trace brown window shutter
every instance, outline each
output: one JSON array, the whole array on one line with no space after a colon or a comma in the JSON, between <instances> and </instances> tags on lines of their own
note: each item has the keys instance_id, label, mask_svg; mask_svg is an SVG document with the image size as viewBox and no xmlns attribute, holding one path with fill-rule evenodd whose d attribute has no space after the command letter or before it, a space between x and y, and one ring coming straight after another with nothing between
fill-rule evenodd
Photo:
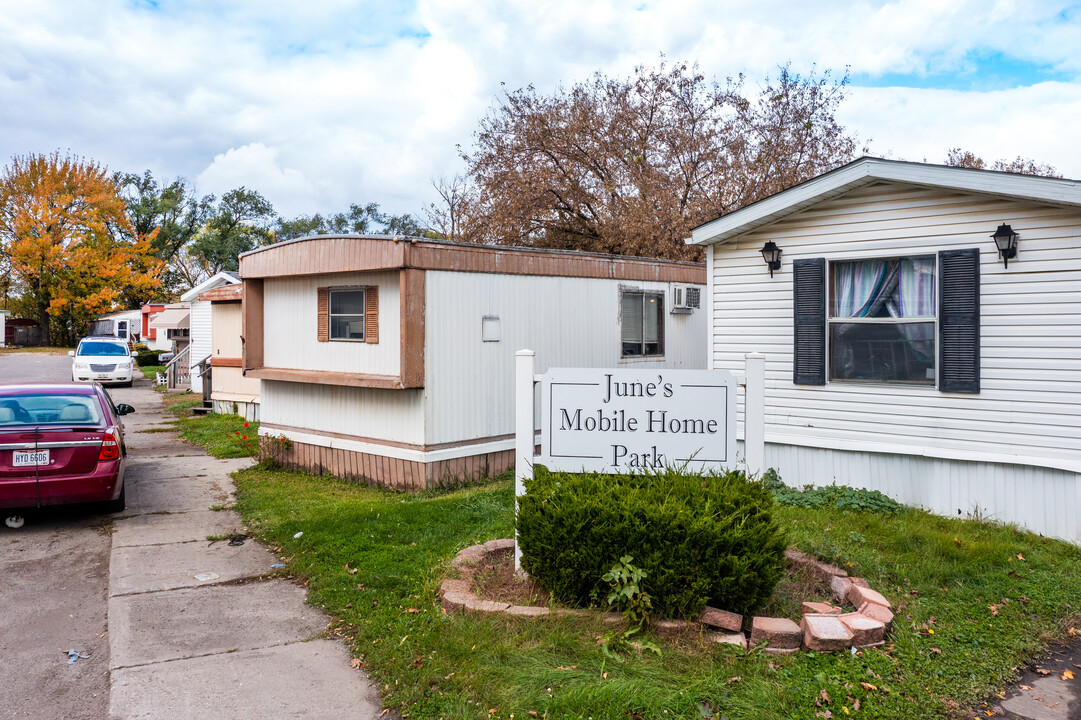
<instances>
[{"instance_id":1,"label":"brown window shutter","mask_svg":"<svg viewBox=\"0 0 1081 720\"><path fill-rule=\"evenodd\" d=\"M318 300L317 305L318 309L317 332L319 342L329 342L329 288L318 288Z\"/></svg>"},{"instance_id":2,"label":"brown window shutter","mask_svg":"<svg viewBox=\"0 0 1081 720\"><path fill-rule=\"evenodd\" d=\"M369 286L365 288L365 343L378 343L378 286Z\"/></svg>"}]
</instances>

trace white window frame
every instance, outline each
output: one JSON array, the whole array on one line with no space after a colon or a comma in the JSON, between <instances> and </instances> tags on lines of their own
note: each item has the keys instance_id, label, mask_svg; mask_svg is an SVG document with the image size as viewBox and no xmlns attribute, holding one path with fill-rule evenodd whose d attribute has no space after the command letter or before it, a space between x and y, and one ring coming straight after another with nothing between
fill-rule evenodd
<instances>
[{"instance_id":1,"label":"white window frame","mask_svg":"<svg viewBox=\"0 0 1081 720\"><path fill-rule=\"evenodd\" d=\"M344 287L328 288L327 303L327 336L329 342L350 342L365 343L367 339L367 294L366 287ZM344 313L334 314L332 310L333 306L333 298L335 293L353 293L358 291L361 295L361 306L363 310L360 315L363 330L361 338L346 338L334 336L334 317L356 317L357 313Z\"/></svg>"},{"instance_id":2,"label":"white window frame","mask_svg":"<svg viewBox=\"0 0 1081 720\"><path fill-rule=\"evenodd\" d=\"M826 311L825 366L826 384L862 384L882 387L899 386L918 388L938 389L940 368L939 355L939 310L941 289L939 260L937 252L897 255L871 256L860 255L848 257L827 258L825 271L826 293ZM934 324L933 336L934 348L933 352L935 376L932 382L834 378L832 374L832 324L895 324L930 323L931 319L927 317L917 318L834 318L833 313L833 265L838 264L871 260L889 261L918 258L934 258L935 275Z\"/></svg>"}]
</instances>

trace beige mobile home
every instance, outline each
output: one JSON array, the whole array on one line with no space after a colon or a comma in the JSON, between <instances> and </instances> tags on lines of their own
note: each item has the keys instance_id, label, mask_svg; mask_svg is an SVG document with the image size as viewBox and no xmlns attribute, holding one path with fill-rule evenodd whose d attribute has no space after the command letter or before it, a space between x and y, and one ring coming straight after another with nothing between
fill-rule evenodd
<instances>
[{"instance_id":1,"label":"beige mobile home","mask_svg":"<svg viewBox=\"0 0 1081 720\"><path fill-rule=\"evenodd\" d=\"M791 485L838 483L879 489L901 501L953 516L974 511L1060 537L1081 541L1081 183L1076 181L864 158L694 229L691 242L707 247L710 367L739 370L745 352L766 353L765 425L766 461Z\"/></svg>"},{"instance_id":2,"label":"beige mobile home","mask_svg":"<svg viewBox=\"0 0 1081 720\"><path fill-rule=\"evenodd\" d=\"M199 301L209 303L210 310L211 340L207 374L210 379L210 397L214 413L238 414L248 420L259 420L260 383L258 379L245 377L242 368L242 304L244 287L242 283L224 285L199 293Z\"/></svg>"},{"instance_id":3,"label":"beige mobile home","mask_svg":"<svg viewBox=\"0 0 1081 720\"><path fill-rule=\"evenodd\" d=\"M244 284L244 375L261 381L261 446L284 463L404 489L420 489L449 480L498 473L514 464L514 353L523 347L537 351L538 373L550 366L704 368L706 361L706 314L699 308L706 268L700 264L559 251L486 246L373 236L318 236L284 242L242 255L240 269Z\"/></svg>"}]
</instances>

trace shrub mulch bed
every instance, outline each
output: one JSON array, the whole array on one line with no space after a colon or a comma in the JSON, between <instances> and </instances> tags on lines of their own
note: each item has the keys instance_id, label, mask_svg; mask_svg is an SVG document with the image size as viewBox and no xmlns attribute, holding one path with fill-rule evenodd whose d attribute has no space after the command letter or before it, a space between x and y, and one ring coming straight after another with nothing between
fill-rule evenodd
<instances>
[{"instance_id":1,"label":"shrub mulch bed","mask_svg":"<svg viewBox=\"0 0 1081 720\"><path fill-rule=\"evenodd\" d=\"M712 631L714 641L739 645L744 648L759 647L771 654L791 654L799 650L828 652L883 645L894 618L889 601L860 578L850 578L845 570L793 549L785 552L788 564L785 576L767 607L794 614L792 608L799 602L799 624L791 617L757 616L746 621L741 615L716 608L705 607L697 621L662 619L651 622L652 629L660 635L679 635L696 628ZM483 614L496 613L525 617L548 617L553 615L581 613L586 611L554 606L549 593L531 578L521 579L514 573L514 539L501 539L465 548L451 561L452 573L459 576L445 579L440 588L443 611L448 614L467 612ZM827 592L839 604L847 604L857 610L845 612L842 608L820 600ZM609 612L604 619L619 622L621 616Z\"/></svg>"}]
</instances>

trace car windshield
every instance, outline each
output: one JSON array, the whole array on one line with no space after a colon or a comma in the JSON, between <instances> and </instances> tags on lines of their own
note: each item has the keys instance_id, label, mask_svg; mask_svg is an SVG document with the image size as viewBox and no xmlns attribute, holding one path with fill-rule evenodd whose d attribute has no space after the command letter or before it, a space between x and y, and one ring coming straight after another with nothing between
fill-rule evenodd
<instances>
[{"instance_id":1,"label":"car windshield","mask_svg":"<svg viewBox=\"0 0 1081 720\"><path fill-rule=\"evenodd\" d=\"M128 356L127 346L119 343L98 341L82 342L77 350L77 355L84 356Z\"/></svg>"},{"instance_id":2,"label":"car windshield","mask_svg":"<svg viewBox=\"0 0 1081 720\"><path fill-rule=\"evenodd\" d=\"M90 425L99 426L104 424L104 416L96 396L67 394L36 394L32 395L0 395L0 429L14 425Z\"/></svg>"}]
</instances>

